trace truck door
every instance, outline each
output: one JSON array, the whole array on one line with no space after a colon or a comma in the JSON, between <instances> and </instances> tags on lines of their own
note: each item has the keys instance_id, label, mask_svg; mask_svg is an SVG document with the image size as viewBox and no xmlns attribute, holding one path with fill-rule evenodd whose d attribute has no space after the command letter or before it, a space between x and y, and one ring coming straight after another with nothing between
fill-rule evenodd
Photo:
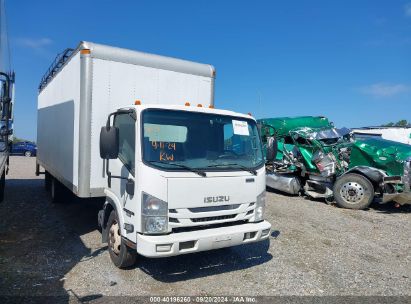
<instances>
[{"instance_id":1,"label":"truck door","mask_svg":"<svg viewBox=\"0 0 411 304\"><path fill-rule=\"evenodd\" d=\"M126 187L127 179L134 180L135 174L135 148L136 150L135 141L136 135L135 131L136 123L135 113L123 113L115 115L113 125L119 129L119 153L118 158L111 161L110 166L110 170L113 175L121 176L123 179L112 179L111 191L113 191L122 204L122 208L126 208L127 204L130 200L129 196L126 192Z\"/></svg>"}]
</instances>

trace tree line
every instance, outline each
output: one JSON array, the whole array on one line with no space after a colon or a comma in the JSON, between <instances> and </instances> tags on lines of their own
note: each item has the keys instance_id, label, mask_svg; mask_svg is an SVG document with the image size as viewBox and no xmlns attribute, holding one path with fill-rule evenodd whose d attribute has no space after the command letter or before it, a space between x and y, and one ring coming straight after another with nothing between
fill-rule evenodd
<instances>
[{"instance_id":1,"label":"tree line","mask_svg":"<svg viewBox=\"0 0 411 304\"><path fill-rule=\"evenodd\" d=\"M397 122L396 123L392 122L386 124L380 125L383 127L409 127L411 126L408 122L407 120L403 119L404 120L400 120Z\"/></svg>"}]
</instances>

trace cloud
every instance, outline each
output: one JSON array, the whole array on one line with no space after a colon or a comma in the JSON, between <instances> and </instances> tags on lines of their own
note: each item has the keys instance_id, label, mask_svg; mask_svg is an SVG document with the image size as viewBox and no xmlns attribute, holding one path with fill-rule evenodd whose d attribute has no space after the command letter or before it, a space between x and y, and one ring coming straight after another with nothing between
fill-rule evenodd
<instances>
[{"instance_id":1,"label":"cloud","mask_svg":"<svg viewBox=\"0 0 411 304\"><path fill-rule=\"evenodd\" d=\"M411 86L403 84L394 84L380 83L376 83L374 84L368 85L361 88L360 91L364 94L371 95L375 97L381 98L382 97L390 97L409 91L411 88Z\"/></svg>"},{"instance_id":2,"label":"cloud","mask_svg":"<svg viewBox=\"0 0 411 304\"><path fill-rule=\"evenodd\" d=\"M411 17L411 3L409 3L405 5L404 8L405 14L407 17Z\"/></svg>"},{"instance_id":3,"label":"cloud","mask_svg":"<svg viewBox=\"0 0 411 304\"><path fill-rule=\"evenodd\" d=\"M42 50L46 47L52 44L53 42L51 39L47 38L41 38L37 39L29 38L17 38L16 41L17 44L23 47L29 48L37 51L41 51Z\"/></svg>"}]
</instances>

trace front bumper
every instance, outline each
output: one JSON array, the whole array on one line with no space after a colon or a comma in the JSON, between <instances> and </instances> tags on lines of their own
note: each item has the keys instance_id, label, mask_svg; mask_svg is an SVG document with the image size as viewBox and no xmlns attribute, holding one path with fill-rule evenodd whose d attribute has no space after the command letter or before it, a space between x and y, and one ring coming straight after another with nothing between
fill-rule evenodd
<instances>
[{"instance_id":1,"label":"front bumper","mask_svg":"<svg viewBox=\"0 0 411 304\"><path fill-rule=\"evenodd\" d=\"M142 255L148 257L164 257L209 250L233 246L260 241L268 238L271 230L271 224L266 221L256 223L250 223L233 226L208 229L188 232L174 233L167 235L162 235L158 236L137 234L137 252Z\"/></svg>"},{"instance_id":2,"label":"front bumper","mask_svg":"<svg viewBox=\"0 0 411 304\"><path fill-rule=\"evenodd\" d=\"M383 193L383 203L390 202L388 201L393 201L401 205L411 204L411 171L408 169L411 165L407 163L405 167L405 172L404 176L396 176L384 177L383 184L402 184L403 188L402 192L388 193Z\"/></svg>"},{"instance_id":3,"label":"front bumper","mask_svg":"<svg viewBox=\"0 0 411 304\"><path fill-rule=\"evenodd\" d=\"M383 195L383 203L389 202L390 201L394 201L399 204L402 205L411 204L411 192L401 192L403 193L384 194Z\"/></svg>"}]
</instances>

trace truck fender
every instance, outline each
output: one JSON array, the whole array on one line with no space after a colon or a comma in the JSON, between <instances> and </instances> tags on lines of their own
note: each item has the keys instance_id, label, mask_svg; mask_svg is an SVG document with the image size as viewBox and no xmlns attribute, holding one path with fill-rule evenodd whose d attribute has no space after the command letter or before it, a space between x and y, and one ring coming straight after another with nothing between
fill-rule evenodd
<instances>
[{"instance_id":1,"label":"truck fender","mask_svg":"<svg viewBox=\"0 0 411 304\"><path fill-rule=\"evenodd\" d=\"M351 173L357 173L366 177L372 182L374 186L378 186L383 182L383 178L388 175L383 171L379 169L373 167L363 166L356 166L345 172L344 174Z\"/></svg>"},{"instance_id":2,"label":"truck fender","mask_svg":"<svg viewBox=\"0 0 411 304\"><path fill-rule=\"evenodd\" d=\"M107 228L108 230L107 223L108 219L112 210L115 210L118 216L118 217L120 224L122 235L124 235L124 221L122 212L122 208L120 202L117 198L115 194L109 190L105 190L106 197L106 201L104 204L103 208L99 211L98 216L98 224L101 229L102 237L102 242L105 243L107 242Z\"/></svg>"}]
</instances>

